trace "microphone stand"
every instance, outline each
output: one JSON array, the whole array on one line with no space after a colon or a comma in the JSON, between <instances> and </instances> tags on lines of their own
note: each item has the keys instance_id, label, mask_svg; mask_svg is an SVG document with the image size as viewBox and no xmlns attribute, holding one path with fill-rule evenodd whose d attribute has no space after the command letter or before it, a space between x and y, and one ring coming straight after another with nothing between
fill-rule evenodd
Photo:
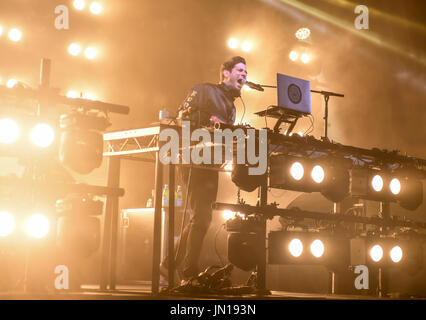
<instances>
[{"instance_id":1,"label":"microphone stand","mask_svg":"<svg viewBox=\"0 0 426 320\"><path fill-rule=\"evenodd\" d=\"M332 96L340 97L344 97L344 95L342 94L325 91L310 90L312 91L310 92L318 93L324 96L325 104L325 114L324 118L323 118L325 122L324 135L327 140L328 137L327 135L328 131L328 105L329 97Z\"/></svg>"}]
</instances>

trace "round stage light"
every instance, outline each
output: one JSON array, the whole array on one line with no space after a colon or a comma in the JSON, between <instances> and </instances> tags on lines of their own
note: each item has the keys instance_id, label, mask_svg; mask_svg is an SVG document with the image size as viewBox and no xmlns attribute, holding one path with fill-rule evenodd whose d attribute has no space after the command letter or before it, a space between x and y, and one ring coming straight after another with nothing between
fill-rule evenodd
<instances>
[{"instance_id":1,"label":"round stage light","mask_svg":"<svg viewBox=\"0 0 426 320\"><path fill-rule=\"evenodd\" d=\"M69 45L68 50L69 54L74 55L72 56L76 56L80 54L81 50L81 46L75 43L73 43Z\"/></svg>"},{"instance_id":2,"label":"round stage light","mask_svg":"<svg viewBox=\"0 0 426 320\"><path fill-rule=\"evenodd\" d=\"M69 90L66 95L69 98L79 98L80 96L78 92L71 90Z\"/></svg>"},{"instance_id":3,"label":"round stage light","mask_svg":"<svg viewBox=\"0 0 426 320\"><path fill-rule=\"evenodd\" d=\"M325 250L324 245L322 241L318 239L317 239L313 241L310 247L311 252L316 258L320 258L324 253Z\"/></svg>"},{"instance_id":4,"label":"round stage light","mask_svg":"<svg viewBox=\"0 0 426 320\"><path fill-rule=\"evenodd\" d=\"M248 52L252 49L252 45L249 41L245 41L243 42L241 47L244 52Z\"/></svg>"},{"instance_id":5,"label":"round stage light","mask_svg":"<svg viewBox=\"0 0 426 320\"><path fill-rule=\"evenodd\" d=\"M298 257L302 254L303 250L303 245L300 239L296 238L292 240L291 241L288 247L290 252L292 256L297 258Z\"/></svg>"},{"instance_id":6,"label":"round stage light","mask_svg":"<svg viewBox=\"0 0 426 320\"><path fill-rule=\"evenodd\" d=\"M14 229L15 225L15 222L13 217L9 212L5 211L0 211L0 237L5 237L12 233Z\"/></svg>"},{"instance_id":7,"label":"round stage light","mask_svg":"<svg viewBox=\"0 0 426 320\"><path fill-rule=\"evenodd\" d=\"M298 54L297 52L293 51L292 50L289 54L289 56L290 60L295 61L297 60L299 55Z\"/></svg>"},{"instance_id":8,"label":"round stage light","mask_svg":"<svg viewBox=\"0 0 426 320\"><path fill-rule=\"evenodd\" d=\"M391 260L395 263L396 263L400 262L403 256L403 254L402 250L399 246L395 246L391 249L390 254Z\"/></svg>"},{"instance_id":9,"label":"round stage light","mask_svg":"<svg viewBox=\"0 0 426 320\"><path fill-rule=\"evenodd\" d=\"M234 218L236 214L234 214L236 213L230 210L224 210L222 213L224 219L227 220Z\"/></svg>"},{"instance_id":10,"label":"round stage light","mask_svg":"<svg viewBox=\"0 0 426 320\"><path fill-rule=\"evenodd\" d=\"M97 15L101 13L102 9L102 7L100 3L98 2L92 2L90 6L90 10L93 14Z\"/></svg>"},{"instance_id":11,"label":"round stage light","mask_svg":"<svg viewBox=\"0 0 426 320\"><path fill-rule=\"evenodd\" d=\"M298 181L302 179L304 174L304 170L303 165L299 162L295 162L291 165L290 172L291 175L295 180L299 180Z\"/></svg>"},{"instance_id":12,"label":"round stage light","mask_svg":"<svg viewBox=\"0 0 426 320\"><path fill-rule=\"evenodd\" d=\"M91 60L95 59L95 58L97 54L97 53L96 49L92 47L89 47L85 49L84 53L87 59Z\"/></svg>"},{"instance_id":13,"label":"round stage light","mask_svg":"<svg viewBox=\"0 0 426 320\"><path fill-rule=\"evenodd\" d=\"M44 148L50 146L53 142L55 135L53 128L49 125L45 123L40 123L35 126L32 132L31 137L34 143L38 146Z\"/></svg>"},{"instance_id":14,"label":"round stage light","mask_svg":"<svg viewBox=\"0 0 426 320\"><path fill-rule=\"evenodd\" d=\"M238 46L238 40L235 38L231 38L227 41L229 42L227 43L229 48L234 49L236 49Z\"/></svg>"},{"instance_id":15,"label":"round stage light","mask_svg":"<svg viewBox=\"0 0 426 320\"><path fill-rule=\"evenodd\" d=\"M390 183L390 188L391 192L395 195L399 194L401 190L401 184L398 178L393 178Z\"/></svg>"},{"instance_id":16,"label":"round stage light","mask_svg":"<svg viewBox=\"0 0 426 320\"><path fill-rule=\"evenodd\" d=\"M373 261L378 262L382 259L383 255L383 250L381 246L379 245L374 245L370 250L370 257L371 257Z\"/></svg>"},{"instance_id":17,"label":"round stage light","mask_svg":"<svg viewBox=\"0 0 426 320\"><path fill-rule=\"evenodd\" d=\"M321 183L324 181L325 175L324 170L320 165L316 165L312 170L311 175L312 179L317 183Z\"/></svg>"},{"instance_id":18,"label":"round stage light","mask_svg":"<svg viewBox=\"0 0 426 320\"><path fill-rule=\"evenodd\" d=\"M296 38L300 40L305 40L310 37L311 32L309 28L301 28L297 30L295 34Z\"/></svg>"},{"instance_id":19,"label":"round stage light","mask_svg":"<svg viewBox=\"0 0 426 320\"><path fill-rule=\"evenodd\" d=\"M375 175L372 180L371 183L374 191L379 192L383 189L383 180L381 176L379 175Z\"/></svg>"},{"instance_id":20,"label":"round stage light","mask_svg":"<svg viewBox=\"0 0 426 320\"><path fill-rule=\"evenodd\" d=\"M232 166L232 162L228 162L225 166L224 169L226 170L226 174L230 176L232 172L233 167Z\"/></svg>"},{"instance_id":21,"label":"round stage light","mask_svg":"<svg viewBox=\"0 0 426 320\"><path fill-rule=\"evenodd\" d=\"M27 232L32 236L39 239L45 237L49 231L50 227L50 225L49 221L44 215L38 214L34 214L28 219L27 224Z\"/></svg>"},{"instance_id":22,"label":"round stage light","mask_svg":"<svg viewBox=\"0 0 426 320\"><path fill-rule=\"evenodd\" d=\"M12 28L9 32L8 36L11 41L16 42L20 41L22 37L22 33L19 29L15 28Z\"/></svg>"},{"instance_id":23,"label":"round stage light","mask_svg":"<svg viewBox=\"0 0 426 320\"><path fill-rule=\"evenodd\" d=\"M0 26L0 37L3 33L3 28L4 27Z\"/></svg>"},{"instance_id":24,"label":"round stage light","mask_svg":"<svg viewBox=\"0 0 426 320\"><path fill-rule=\"evenodd\" d=\"M306 64L310 61L310 58L308 54L304 53L303 53L300 58L303 63Z\"/></svg>"},{"instance_id":25,"label":"round stage light","mask_svg":"<svg viewBox=\"0 0 426 320\"><path fill-rule=\"evenodd\" d=\"M5 119L1 119L0 122L0 143L2 143L9 144L14 142L18 139L19 135L19 128L15 121L7 118Z\"/></svg>"},{"instance_id":26,"label":"round stage light","mask_svg":"<svg viewBox=\"0 0 426 320\"><path fill-rule=\"evenodd\" d=\"M85 1L83 0L74 0L73 5L75 9L79 10L83 10L85 7Z\"/></svg>"},{"instance_id":27,"label":"round stage light","mask_svg":"<svg viewBox=\"0 0 426 320\"><path fill-rule=\"evenodd\" d=\"M13 88L18 82L17 80L12 78L13 79L9 79L6 84L7 87L9 88Z\"/></svg>"}]
</instances>

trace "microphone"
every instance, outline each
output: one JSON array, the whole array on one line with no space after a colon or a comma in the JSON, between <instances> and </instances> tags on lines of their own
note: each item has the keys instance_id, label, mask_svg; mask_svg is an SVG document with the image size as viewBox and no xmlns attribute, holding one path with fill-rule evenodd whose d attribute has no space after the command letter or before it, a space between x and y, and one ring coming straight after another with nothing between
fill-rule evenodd
<instances>
[{"instance_id":1,"label":"microphone","mask_svg":"<svg viewBox=\"0 0 426 320\"><path fill-rule=\"evenodd\" d=\"M252 89L260 91L264 91L264 89L261 85L254 83L250 82L243 78L242 80L241 78L241 83L246 85Z\"/></svg>"}]
</instances>

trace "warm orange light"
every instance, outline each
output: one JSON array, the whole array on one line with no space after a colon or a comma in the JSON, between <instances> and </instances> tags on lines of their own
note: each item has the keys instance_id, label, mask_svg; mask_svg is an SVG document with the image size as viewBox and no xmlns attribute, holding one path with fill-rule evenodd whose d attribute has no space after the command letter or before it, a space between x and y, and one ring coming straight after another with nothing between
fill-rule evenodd
<instances>
[{"instance_id":1,"label":"warm orange light","mask_svg":"<svg viewBox=\"0 0 426 320\"><path fill-rule=\"evenodd\" d=\"M74 8L81 11L82 10L85 8L85 1L83 0L75 0L73 3Z\"/></svg>"},{"instance_id":2,"label":"warm orange light","mask_svg":"<svg viewBox=\"0 0 426 320\"><path fill-rule=\"evenodd\" d=\"M102 9L102 7L100 3L98 2L92 2L90 6L90 10L93 14L97 15L101 13Z\"/></svg>"},{"instance_id":3,"label":"warm orange light","mask_svg":"<svg viewBox=\"0 0 426 320\"><path fill-rule=\"evenodd\" d=\"M9 32L8 36L11 41L16 42L20 41L22 38L22 33L19 29L15 28L12 28Z\"/></svg>"},{"instance_id":4,"label":"warm orange light","mask_svg":"<svg viewBox=\"0 0 426 320\"><path fill-rule=\"evenodd\" d=\"M73 43L69 45L68 50L69 54L74 55L72 56L76 56L80 54L81 50L81 46L75 43Z\"/></svg>"}]
</instances>

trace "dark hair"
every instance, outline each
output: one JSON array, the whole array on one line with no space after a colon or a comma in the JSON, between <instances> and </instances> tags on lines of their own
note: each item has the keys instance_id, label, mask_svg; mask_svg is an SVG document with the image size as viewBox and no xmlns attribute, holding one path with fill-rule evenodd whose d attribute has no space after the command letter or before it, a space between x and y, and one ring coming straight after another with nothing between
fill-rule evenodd
<instances>
[{"instance_id":1,"label":"dark hair","mask_svg":"<svg viewBox=\"0 0 426 320\"><path fill-rule=\"evenodd\" d=\"M220 70L220 81L223 81L223 71L226 70L230 71L231 72L233 68L236 64L241 63L246 64L246 60L243 57L239 56L235 56L230 59L226 61L221 65Z\"/></svg>"}]
</instances>

